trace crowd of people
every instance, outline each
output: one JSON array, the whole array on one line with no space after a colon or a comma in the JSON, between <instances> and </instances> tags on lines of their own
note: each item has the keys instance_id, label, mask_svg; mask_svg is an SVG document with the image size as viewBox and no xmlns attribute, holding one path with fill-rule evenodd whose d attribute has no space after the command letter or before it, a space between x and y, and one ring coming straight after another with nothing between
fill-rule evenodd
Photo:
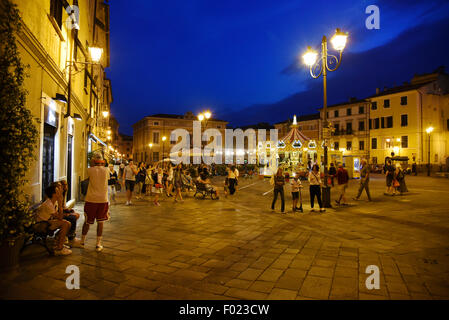
<instances>
[{"instance_id":1,"label":"crowd of people","mask_svg":"<svg viewBox=\"0 0 449 320\"><path fill-rule=\"evenodd\" d=\"M270 208L275 211L275 204L279 195L281 200L281 212L285 213L285 204L284 187L288 182L291 186L292 212L303 212L302 203L302 192L303 186L300 179L301 172L295 172L291 180L289 175L284 173L283 168L278 168L277 172L272 176L270 182L273 186L273 200ZM346 191L350 180L347 169L340 163L337 164L331 163L328 172L328 186L336 188L338 193L335 203L339 206L347 206L348 202L346 196ZM309 183L309 191L311 212L314 212L315 200L318 202L319 212L326 212L323 203L321 190L324 185L324 173L320 171L319 164L311 164L307 175L307 179ZM402 194L408 191L405 181L406 171L402 169L400 164L393 165L390 159L385 166L385 171L387 190L385 195L391 195ZM360 180L357 195L352 199L358 201L361 197L364 190L366 194L369 202L372 200L369 188L370 174L370 167L366 160L362 158L360 170Z\"/></svg>"},{"instance_id":2,"label":"crowd of people","mask_svg":"<svg viewBox=\"0 0 449 320\"><path fill-rule=\"evenodd\" d=\"M95 155L91 161L91 165L88 169L88 187L85 196L84 213L85 217L80 240L76 236L76 227L80 214L66 206L66 196L68 189L67 181L63 180L51 183L45 190L46 198L39 207L37 211L37 221L47 221L50 229L59 230L56 237L54 255L67 255L72 253L70 249L74 247L84 248L85 241L91 224L97 223L97 232L96 251L102 251L103 222L109 220L109 206L117 203L117 192L126 191L126 200L125 205L132 205L133 192L137 200L150 196L155 206L160 206L160 198L163 193L168 198L172 197L174 202L183 202L183 192L195 190L199 185L219 199L220 191L218 187L212 184L211 178L217 174L215 167L204 164L196 165L173 164L168 161L162 161L152 164L141 162L135 165L131 159L126 163L119 164L118 173L112 164L107 164L100 155ZM287 183L291 188L292 212L303 212L301 172L297 172L291 177L280 167L271 178L270 182L273 186L273 200L270 207L273 211L279 196L281 201L281 212L285 213L285 199L284 188ZM337 205L346 206L348 202L346 196L349 180L348 172L340 162L335 166L332 162L328 172L328 185L338 189L338 195L335 201ZM405 173L399 165L394 166L389 160L385 165L386 189L385 195L401 194L408 191L405 182ZM319 212L325 212L322 199L323 175L318 164L313 164L307 175L309 186L310 203L311 211L315 211L315 199L318 204ZM226 167L223 191L225 197L236 194L240 173L236 166L230 165ZM365 159L361 161L359 190L353 200L359 200L364 190L369 201L372 201L369 189L370 167Z\"/></svg>"},{"instance_id":3,"label":"crowd of people","mask_svg":"<svg viewBox=\"0 0 449 320\"><path fill-rule=\"evenodd\" d=\"M183 193L195 190L195 183L200 184L209 192L213 193L218 200L221 192L220 189L212 184L211 179L217 172L214 165L205 165L207 164L196 165L174 164L169 161L161 161L154 163L139 162L137 165L130 159L127 163L121 163L117 172L111 164L109 170L110 175L108 183L109 187L109 202L116 205L116 195L118 190L126 190L126 200L125 205L132 205L133 194L136 199L151 197L155 206L160 206L160 198L164 193L167 198L173 197L173 202L184 202ZM238 186L239 170L234 166L228 166L226 169L226 176L224 181L223 192L225 197L234 195Z\"/></svg>"}]
</instances>

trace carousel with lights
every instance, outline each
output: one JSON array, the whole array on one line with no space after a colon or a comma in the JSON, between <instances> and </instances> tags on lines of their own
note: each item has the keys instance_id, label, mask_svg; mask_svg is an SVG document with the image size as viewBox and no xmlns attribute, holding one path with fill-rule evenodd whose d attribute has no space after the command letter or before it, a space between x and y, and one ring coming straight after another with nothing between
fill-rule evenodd
<instances>
[{"instance_id":1,"label":"carousel with lights","mask_svg":"<svg viewBox=\"0 0 449 320\"><path fill-rule=\"evenodd\" d=\"M310 165L317 162L321 153L318 147L318 144L315 140L311 139L302 133L298 128L296 115L294 115L290 131L278 141L277 150L278 166L282 167L286 171L291 173L298 172L305 172Z\"/></svg>"}]
</instances>

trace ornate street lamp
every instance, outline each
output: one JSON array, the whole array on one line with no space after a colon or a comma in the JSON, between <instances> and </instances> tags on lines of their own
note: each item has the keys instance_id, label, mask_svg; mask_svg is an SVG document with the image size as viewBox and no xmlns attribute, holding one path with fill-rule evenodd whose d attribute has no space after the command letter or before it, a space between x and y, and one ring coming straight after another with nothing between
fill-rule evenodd
<instances>
[{"instance_id":1,"label":"ornate street lamp","mask_svg":"<svg viewBox=\"0 0 449 320\"><path fill-rule=\"evenodd\" d=\"M327 71L333 71L337 70L341 63L342 53L345 47L348 35L348 34L340 31L340 29L336 29L336 34L331 38L331 42L335 50L339 52L339 57L328 53L327 42L326 36L323 36L322 43L321 57L318 58L318 53L309 46L306 52L302 57L304 62L309 68L312 78L319 78L322 74L323 78L323 117L322 134L324 142L324 178L323 201L324 207L329 208L331 207L330 198L330 188L328 184L328 139L330 139L331 130L330 125L327 120Z\"/></svg>"}]
</instances>

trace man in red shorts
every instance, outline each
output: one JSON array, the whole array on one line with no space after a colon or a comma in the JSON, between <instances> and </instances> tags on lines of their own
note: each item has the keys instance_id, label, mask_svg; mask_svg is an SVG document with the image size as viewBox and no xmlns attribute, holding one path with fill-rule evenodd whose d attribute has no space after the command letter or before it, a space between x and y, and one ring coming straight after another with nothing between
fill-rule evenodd
<instances>
[{"instance_id":1,"label":"man in red shorts","mask_svg":"<svg viewBox=\"0 0 449 320\"><path fill-rule=\"evenodd\" d=\"M84 211L85 213L85 219L82 231L81 245L84 245L87 233L88 233L90 224L94 224L95 220L97 221L97 234L96 251L99 252L103 250L102 242L103 222L108 220L109 216L108 197L108 188L109 170L104 161L101 155L97 154L91 159L91 166L88 170L89 183L85 201Z\"/></svg>"}]
</instances>

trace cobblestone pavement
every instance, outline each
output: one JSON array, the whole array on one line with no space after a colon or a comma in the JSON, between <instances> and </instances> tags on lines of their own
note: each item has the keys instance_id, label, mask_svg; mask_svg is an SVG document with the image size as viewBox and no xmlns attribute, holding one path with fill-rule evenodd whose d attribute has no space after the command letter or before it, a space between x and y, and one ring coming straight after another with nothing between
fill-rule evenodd
<instances>
[{"instance_id":1,"label":"cobblestone pavement","mask_svg":"<svg viewBox=\"0 0 449 320\"><path fill-rule=\"evenodd\" d=\"M162 198L162 207L155 207L150 200L134 200L133 206L125 206L123 193L119 194L119 203L111 208L112 220L105 224L103 253L95 252L95 228L91 228L85 249L73 249L73 254L66 257L50 257L41 246L31 246L24 251L18 270L0 273L0 298L7 299L449 299L449 235L448 180L442 178L406 177L410 193L404 196L384 196L384 177L373 176L370 187L374 202L353 201L349 207L335 207L322 214L310 212L307 184L303 192L305 214L292 213L290 190L286 190L286 214L280 214L278 202L276 213L269 210L272 194L268 181L255 178L241 181L236 196L216 201L193 199L191 195L182 203L174 203L172 198ZM80 270L80 290L68 290L65 286L67 265L77 265ZM367 265L377 265L380 270L380 289L367 290L365 283L368 276L365 272ZM352 199L356 192L358 181L352 181L348 193ZM82 202L75 208L82 212ZM215 184L220 185L223 179L216 179ZM77 228L80 235L81 222ZM336 189L332 195L336 199Z\"/></svg>"}]
</instances>

